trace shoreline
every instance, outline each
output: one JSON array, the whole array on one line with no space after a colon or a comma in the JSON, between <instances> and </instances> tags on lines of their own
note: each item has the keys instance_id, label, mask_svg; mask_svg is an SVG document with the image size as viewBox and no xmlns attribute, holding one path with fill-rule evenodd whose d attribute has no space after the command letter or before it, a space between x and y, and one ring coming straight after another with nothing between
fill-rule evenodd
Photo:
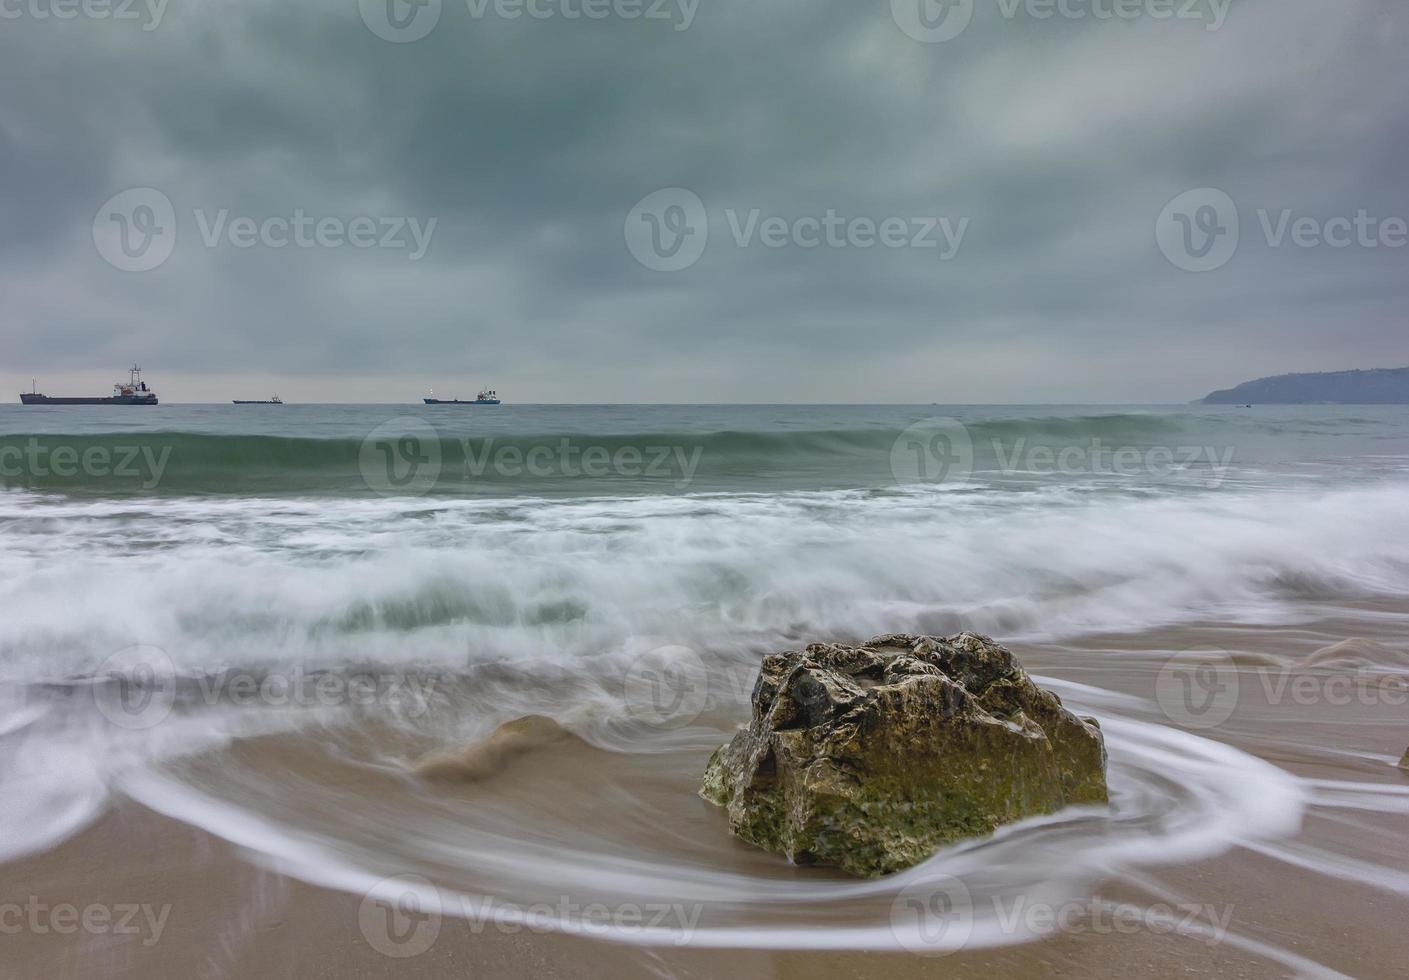
<instances>
[{"instance_id":1,"label":"shoreline","mask_svg":"<svg viewBox=\"0 0 1409 980\"><path fill-rule=\"evenodd\" d=\"M279 871L279 859L254 854L117 794L102 817L55 848L7 864L0 905L149 906L147 933L23 931L5 936L6 968L16 976L444 976L728 976L732 978L989 976L1041 974L1061 977L1354 975L1391 977L1409 956L1409 938L1398 928L1409 902L1394 882L1409 880L1400 814L1312 806L1297 833L1285 839L1239 846L1191 863L1156 864L1135 875L1092 883L1091 898L1041 941L927 956L890 952L633 945L444 916L427 947L378 952L362 896L309 884ZM1392 803L1409 793L1409 775L1394 764L1407 738L1400 711L1330 706L1318 712L1255 703L1268 689L1249 683L1247 702L1215 740L1246 750L1309 786L1383 787ZM1090 638L1078 643L1027 647L1018 652L1032 674L1067 685L1100 684L1112 697L1147 697L1157 661L1140 653L1221 641L1234 650L1257 639L1269 662L1298 663L1349 624L1333 622L1290 628L1209 627ZM599 764L630 765L604 784L607 795L628 786L644 809L687 782L671 756L620 756L585 747L516 759L490 785L506 799L555 806L571 800L590 824L595 805L565 780ZM311 772L373 805L386 791L357 771L318 764L317 741L279 735L214 751L209 774L249 764L255 771ZM753 869L769 859L705 826L679 858ZM1108 903L1164 908L1187 920L1183 931L1099 919ZM1040 892L1008 894L998 914L1043 930ZM336 828L317 800L292 800L314 814L308 826ZM1198 938L1197 929L1222 922L1227 935ZM644 827L628 832L669 837L674 828ZM1380 869L1381 881L1351 873L1356 867ZM1321 867L1329 854L1340 864L1331 874ZM154 942L150 923L165 923ZM695 805L672 797L671 806Z\"/></svg>"},{"instance_id":2,"label":"shoreline","mask_svg":"<svg viewBox=\"0 0 1409 980\"><path fill-rule=\"evenodd\" d=\"M48 905L152 905L163 926L155 943L145 914L133 919L140 935L19 933L5 937L6 963L0 976L61 978L99 975L138 978L216 975L238 977L442 977L448 975L523 977L729 977L733 980L896 977L1038 975L1061 977L1196 976L1283 977L1287 968L1246 950L1143 929L1125 933L1070 932L1037 943L935 956L893 953L657 947L601 942L550 931L513 931L445 917L430 948L408 956L391 957L375 949L362 925L360 896L313 885L248 862L227 842L127 801L58 849L9 864L0 904L23 902L13 883L22 879ZM1360 976L1391 975L1393 964L1409 952L1408 942L1383 950L1384 973L1376 974L1348 948L1345 962ZM1205 883L1222 862L1189 869L1187 884ZM1294 892L1291 881L1257 874L1261 887Z\"/></svg>"}]
</instances>

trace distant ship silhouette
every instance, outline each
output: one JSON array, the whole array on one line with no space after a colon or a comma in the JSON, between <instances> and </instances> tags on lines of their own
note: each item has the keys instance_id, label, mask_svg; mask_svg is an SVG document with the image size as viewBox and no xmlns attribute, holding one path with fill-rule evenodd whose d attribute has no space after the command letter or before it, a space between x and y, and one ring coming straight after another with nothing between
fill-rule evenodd
<instances>
[{"instance_id":1,"label":"distant ship silhouette","mask_svg":"<svg viewBox=\"0 0 1409 980\"><path fill-rule=\"evenodd\" d=\"M29 405L158 405L157 395L141 378L141 368L134 364L130 370L129 382L125 383L118 382L113 385L113 395L106 397L82 397L50 396L37 392L35 383L32 382L32 392L20 394L21 404Z\"/></svg>"}]
</instances>

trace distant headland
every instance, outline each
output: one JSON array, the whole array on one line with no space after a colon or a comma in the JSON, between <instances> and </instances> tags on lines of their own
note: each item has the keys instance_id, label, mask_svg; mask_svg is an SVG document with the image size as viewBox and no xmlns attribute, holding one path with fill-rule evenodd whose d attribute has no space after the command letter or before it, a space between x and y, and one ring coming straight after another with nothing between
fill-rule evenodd
<instances>
[{"instance_id":1,"label":"distant headland","mask_svg":"<svg viewBox=\"0 0 1409 980\"><path fill-rule=\"evenodd\" d=\"M1233 388L1214 392L1201 400L1205 404L1409 404L1409 367L1403 368L1291 374L1263 378L1241 384Z\"/></svg>"}]
</instances>

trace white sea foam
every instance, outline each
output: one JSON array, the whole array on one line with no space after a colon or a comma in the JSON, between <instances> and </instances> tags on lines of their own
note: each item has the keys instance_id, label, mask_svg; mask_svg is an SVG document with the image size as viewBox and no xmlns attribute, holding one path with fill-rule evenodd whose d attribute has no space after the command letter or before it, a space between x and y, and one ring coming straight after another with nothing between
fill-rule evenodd
<instances>
[{"instance_id":1,"label":"white sea foam","mask_svg":"<svg viewBox=\"0 0 1409 980\"><path fill-rule=\"evenodd\" d=\"M1003 497L957 492L842 492L557 501L295 501L182 499L125 503L0 496L0 530L8 546L0 557L0 677L22 680L81 674L132 642L159 645L182 668L205 670L243 663L464 662L510 656L561 660L617 650L633 636L709 650L759 648L795 638L973 627L1015 640L1139 628L1209 616L1232 621L1277 622L1302 613L1305 604L1400 592L1409 573L1396 528L1409 528L1409 493L1399 486L1312 494L1215 494L1144 499L1053 492Z\"/></svg>"}]
</instances>

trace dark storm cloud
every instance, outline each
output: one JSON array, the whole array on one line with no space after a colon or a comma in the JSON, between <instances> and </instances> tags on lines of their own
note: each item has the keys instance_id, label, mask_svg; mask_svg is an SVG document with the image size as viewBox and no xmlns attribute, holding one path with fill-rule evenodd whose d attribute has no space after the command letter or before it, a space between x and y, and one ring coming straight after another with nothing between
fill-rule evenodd
<instances>
[{"instance_id":1,"label":"dark storm cloud","mask_svg":"<svg viewBox=\"0 0 1409 980\"><path fill-rule=\"evenodd\" d=\"M1402 166L1409 117L1409 72L1402 65L1409 15L1396 1L1234 0L1223 21L1155 18L1161 0L1136 3L1134 19L1095 17L1119 0L1068 0L1079 20L1010 0L977 0L969 28L942 44L909 38L885 2L701 0L691 22L645 18L567 19L583 0L539 2L550 18L473 16L479 0L445 0L434 30L414 43L389 43L370 30L356 1L169 3L158 23L36 16L50 0L11 0L0 26L1 289L5 304L4 381L76 378L138 359L163 377L169 400L226 398L237 378L276 376L286 397L369 397L348 379L381 378L377 399L410 399L423 385L489 379L519 400L1179 400L1265 372L1406 362L1402 319L1409 248L1267 246L1256 209L1315 216L1409 216ZM939 248L736 246L727 208L739 224L749 216L944 219L968 223L952 259ZM407 248L205 246L201 230L225 208L228 218L317 217L436 220L423 258ZM1155 245L1155 218L1178 193L1220 187L1235 199L1242 227L1237 255L1212 273L1181 272ZM147 271L121 271L94 246L94 215L112 195L134 186L158 188L175 207L177 240L168 260ZM709 247L682 271L654 271L631 257L622 226L637 201L668 186L696 193L708 212Z\"/></svg>"}]
</instances>

